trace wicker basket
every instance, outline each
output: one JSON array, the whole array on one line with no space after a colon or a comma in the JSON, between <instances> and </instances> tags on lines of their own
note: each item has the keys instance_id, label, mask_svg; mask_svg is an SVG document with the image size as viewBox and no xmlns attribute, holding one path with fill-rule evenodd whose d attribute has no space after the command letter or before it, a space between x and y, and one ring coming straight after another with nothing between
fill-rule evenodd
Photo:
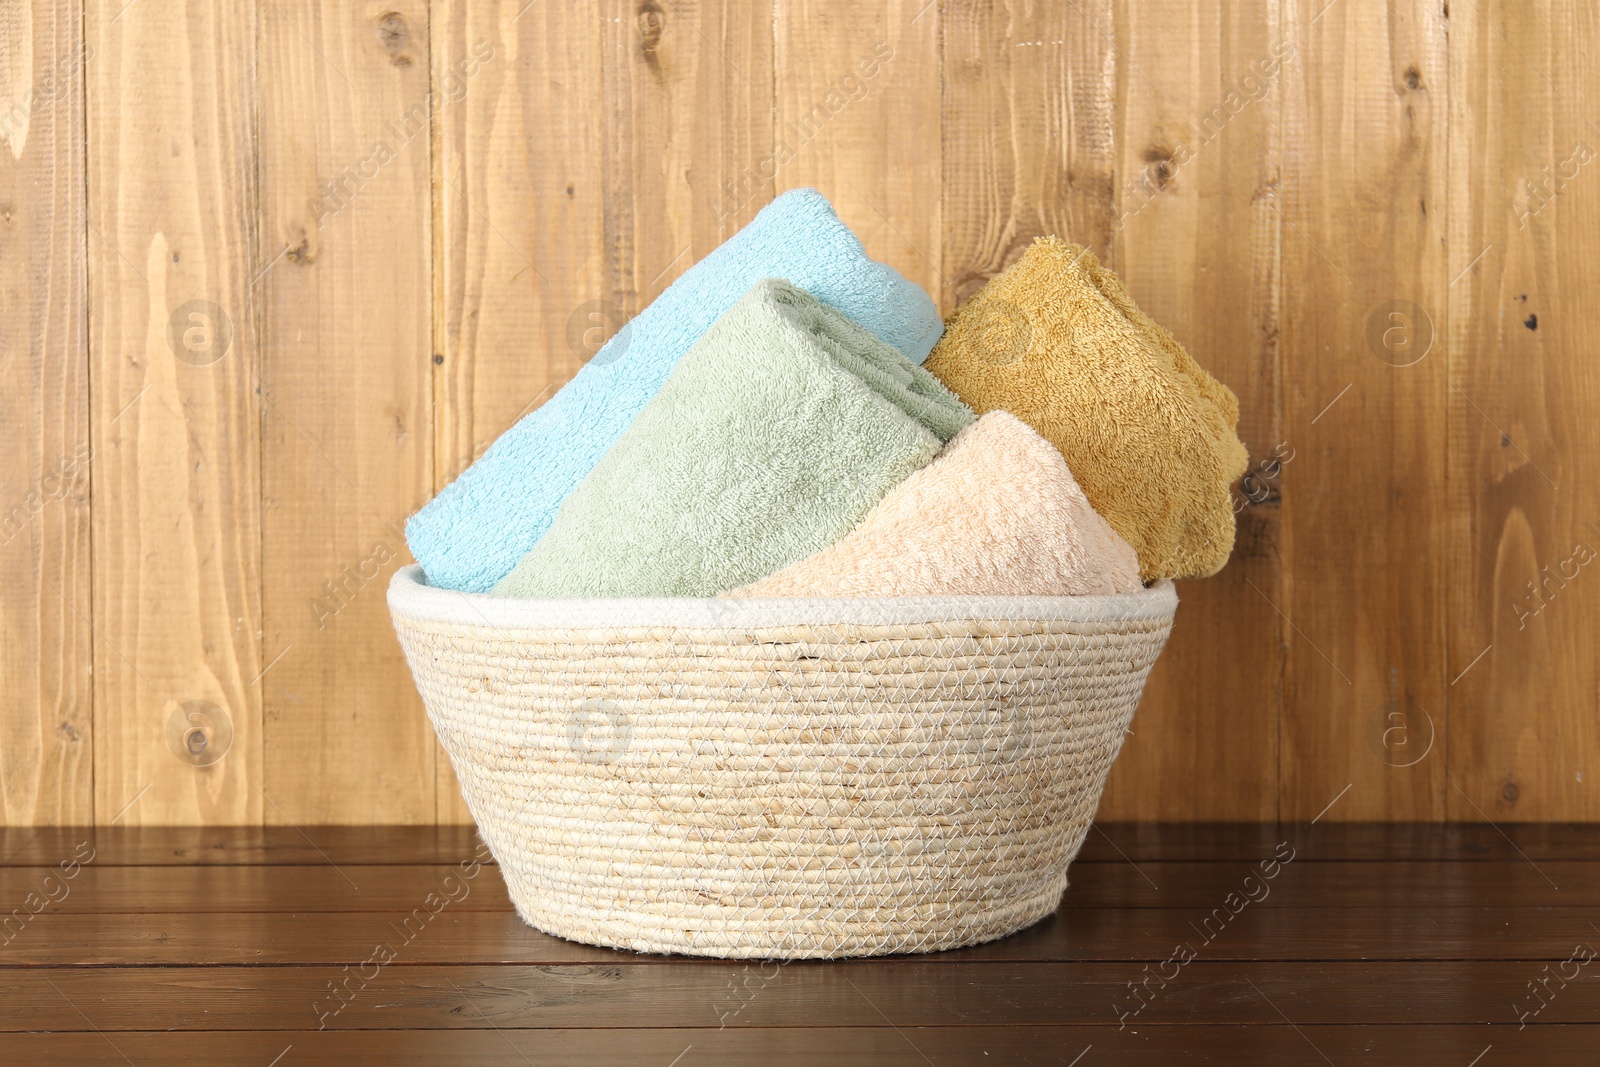
<instances>
[{"instance_id":1,"label":"wicker basket","mask_svg":"<svg viewBox=\"0 0 1600 1067\"><path fill-rule=\"evenodd\" d=\"M514 600L431 589L414 565L395 574L388 601L414 677L483 836L497 859L518 912L531 925L564 938L633 950L744 958L834 957L948 949L998 938L1032 924L1056 908L1149 671L1169 634L1177 599L1170 582L1129 596L860 600Z\"/></svg>"}]
</instances>

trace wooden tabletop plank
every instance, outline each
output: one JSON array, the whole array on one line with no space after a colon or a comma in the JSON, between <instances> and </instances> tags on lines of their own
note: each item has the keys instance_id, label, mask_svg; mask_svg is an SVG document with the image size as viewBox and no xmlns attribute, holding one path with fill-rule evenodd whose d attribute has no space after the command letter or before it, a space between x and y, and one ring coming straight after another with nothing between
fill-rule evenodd
<instances>
[{"instance_id":1,"label":"wooden tabletop plank","mask_svg":"<svg viewBox=\"0 0 1600 1067\"><path fill-rule=\"evenodd\" d=\"M1555 860L1499 864L1455 864L1439 861L1296 861L1263 871L1259 862L1115 863L1074 864L1062 906L1069 909L1126 907L1186 909L1196 923L1220 909L1266 908L1600 906L1600 862ZM96 860L80 864L51 913L161 912L406 912L423 905L429 893L448 891L465 910L505 909L511 906L497 868L484 864L463 892L451 882L462 872L461 864L357 865L147 867L103 866ZM16 905L60 876L60 868L0 868L0 899Z\"/></svg>"},{"instance_id":2,"label":"wooden tabletop plank","mask_svg":"<svg viewBox=\"0 0 1600 1067\"><path fill-rule=\"evenodd\" d=\"M1197 907L1206 912L1225 906L1237 909L1234 898L1250 897L1253 906L1315 908L1371 905L1444 906L1579 906L1600 903L1600 862L1557 860L1500 864L1461 864L1444 861L1351 861L1321 862L1297 857L1293 862L1271 866L1269 861L1110 863L1073 865L1069 870L1069 886L1063 900L1064 907Z\"/></svg>"},{"instance_id":3,"label":"wooden tabletop plank","mask_svg":"<svg viewBox=\"0 0 1600 1067\"><path fill-rule=\"evenodd\" d=\"M1313 922L1289 908L1248 908L1208 941L1203 927L1180 909L1065 909L1018 934L987 944L935 955L893 958L958 963L1016 961L1021 962L1164 961L1182 944L1207 961L1380 960L1566 960L1578 944L1600 945L1600 908L1478 908L1371 907L1321 909ZM20 925L16 919L0 935L0 967L59 965L86 966L357 964L381 941L398 947L396 964L649 964L684 958L622 952L567 941L530 928L511 910L458 910L448 906L438 912L258 914L218 912L63 914L45 912Z\"/></svg>"},{"instance_id":4,"label":"wooden tabletop plank","mask_svg":"<svg viewBox=\"0 0 1600 1067\"><path fill-rule=\"evenodd\" d=\"M662 963L652 966L469 966L32 968L0 970L0 1030L175 1030L336 1028L373 1029L531 1028L733 1026L881 1025L886 1018L895 1026L1154 1025L1192 1023L1277 1025L1286 1017L1301 1025L1519 1022L1518 1012L1541 1023L1588 1023L1600 1019L1600 981L1580 977L1559 987L1552 979L1547 1000L1534 1000L1527 983L1554 973L1550 965L1524 962L1196 962L1168 968L1138 963L975 963L959 966L928 958L919 961ZM1163 988L1156 973L1172 974ZM1147 991L1135 1001L1134 984Z\"/></svg>"},{"instance_id":5,"label":"wooden tabletop plank","mask_svg":"<svg viewBox=\"0 0 1600 1067\"><path fill-rule=\"evenodd\" d=\"M1108 823L1094 825L1076 862L1080 864L1134 862L1253 862L1272 855L1279 842L1290 842L1299 859L1326 861L1429 860L1519 862L1557 860L1600 860L1600 824L1377 824ZM301 865L330 861L342 865L424 865L454 862L482 849L475 826L435 826L167 827L0 827L0 867L54 866L87 842L100 866Z\"/></svg>"},{"instance_id":6,"label":"wooden tabletop plank","mask_svg":"<svg viewBox=\"0 0 1600 1067\"><path fill-rule=\"evenodd\" d=\"M0 897L21 905L0 917L2 1062L55 1058L269 1063L292 1044L281 1063L368 1060L391 1062L673 1062L908 1062L1070 1062L1093 1044L1092 1062L1320 1062L1317 1052L1337 1063L1470 1062L1493 1043L1505 1061L1549 1059L1596 1047L1600 983L1560 976L1600 941L1600 860L1584 859L1583 834L1532 835L1477 849L1487 839L1396 829L1423 859L1392 858L1393 846L1367 829L1284 841L1279 827L1200 828L1193 836L1113 826L1091 836L1103 850L1074 865L1063 909L1013 938L950 953L843 962L750 963L641 955L564 942L523 925L470 830L165 831L82 836L8 835L14 862L0 866ZM140 1031L210 1032L172 1049ZM53 1040L20 1031L76 1032Z\"/></svg>"},{"instance_id":7,"label":"wooden tabletop plank","mask_svg":"<svg viewBox=\"0 0 1600 1067\"><path fill-rule=\"evenodd\" d=\"M1509 862L1589 859L1600 862L1600 824L1505 824L1342 822L1315 825L1242 822L1111 822L1094 825L1077 858L1078 865L1105 862L1253 862L1271 855L1281 840L1291 844L1300 858L1321 861L1402 861ZM102 867L158 865L300 865L331 861L343 865L443 864L467 857L483 846L473 825L304 825L297 827L70 827L0 827L0 867L51 867L88 842Z\"/></svg>"},{"instance_id":8,"label":"wooden tabletop plank","mask_svg":"<svg viewBox=\"0 0 1600 1067\"><path fill-rule=\"evenodd\" d=\"M488 856L473 826L303 826L113 827L0 827L0 867L54 866L84 847L93 850L97 866L245 866L335 863L343 866L453 863L476 854L482 859Z\"/></svg>"},{"instance_id":9,"label":"wooden tabletop plank","mask_svg":"<svg viewBox=\"0 0 1600 1067\"><path fill-rule=\"evenodd\" d=\"M0 1059L13 1063L70 1062L92 1067L158 1062L174 1067L212 1067L219 1063L266 1064L294 1067L315 1063L382 1063L390 1067L434 1067L441 1063L469 1063L482 1067L519 1067L548 1063L583 1065L635 1063L680 1067L745 1067L752 1063L782 1067L810 1067L818 1062L906 1067L1020 1063L1070 1065L1080 1056L1079 1067L1145 1067L1149 1064L1228 1064L1240 1067L1320 1062L1316 1050L1343 1067L1404 1062L1464 1064L1491 1048L1483 1062L1578 1063L1591 1054L1600 1035L1596 1026L1532 1025L1519 1032L1515 1025L1290 1026L1280 1022L1264 1026L1206 1025L1145 1026L1136 1030L1094 1026L893 1028L871 1027L585 1030L370 1031L126 1033L0 1034Z\"/></svg>"},{"instance_id":10,"label":"wooden tabletop plank","mask_svg":"<svg viewBox=\"0 0 1600 1067\"><path fill-rule=\"evenodd\" d=\"M96 862L78 866L76 875L68 880L58 868L0 868L0 900L21 903L29 892L52 897L51 913L190 912L273 914L315 912L406 912L426 906L430 892L447 897L453 910L509 910L511 905L497 867L477 865L478 874L468 879L460 864L386 866L368 865L145 867L103 867Z\"/></svg>"},{"instance_id":11,"label":"wooden tabletop plank","mask_svg":"<svg viewBox=\"0 0 1600 1067\"><path fill-rule=\"evenodd\" d=\"M1316 824L1194 823L1095 823L1076 862L1161 861L1253 861L1271 855L1279 842L1289 841L1303 860L1450 860L1456 862L1495 861L1600 860L1600 824L1562 823L1321 823Z\"/></svg>"}]
</instances>

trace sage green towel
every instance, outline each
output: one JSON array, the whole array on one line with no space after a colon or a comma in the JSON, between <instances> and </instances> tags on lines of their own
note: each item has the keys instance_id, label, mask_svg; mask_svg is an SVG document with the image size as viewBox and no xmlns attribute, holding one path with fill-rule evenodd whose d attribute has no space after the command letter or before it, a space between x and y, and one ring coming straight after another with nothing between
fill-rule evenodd
<instances>
[{"instance_id":1,"label":"sage green towel","mask_svg":"<svg viewBox=\"0 0 1600 1067\"><path fill-rule=\"evenodd\" d=\"M845 534L896 484L932 459L944 442L974 419L973 414L928 372L842 314L788 282L768 278L756 284L689 349L656 396L561 506L549 530L493 590L498 595L529 597L713 596L770 574L827 546Z\"/></svg>"}]
</instances>

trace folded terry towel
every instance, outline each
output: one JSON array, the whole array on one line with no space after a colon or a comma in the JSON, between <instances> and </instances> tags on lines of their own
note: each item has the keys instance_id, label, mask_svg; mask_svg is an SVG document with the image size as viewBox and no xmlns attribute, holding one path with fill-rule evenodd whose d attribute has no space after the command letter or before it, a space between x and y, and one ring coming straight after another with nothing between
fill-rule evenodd
<instances>
[{"instance_id":1,"label":"folded terry towel","mask_svg":"<svg viewBox=\"0 0 1600 1067\"><path fill-rule=\"evenodd\" d=\"M1091 504L1138 553L1143 579L1208 576L1226 564L1235 536L1230 486L1246 470L1247 452L1235 433L1239 409L1233 394L1199 367L1169 333L1138 309L1117 278L1087 250L1052 237L1038 238L1023 257L979 290L947 323L947 331L926 365L980 414L999 408L1013 412L1059 448Z\"/></svg>"},{"instance_id":2,"label":"folded terry towel","mask_svg":"<svg viewBox=\"0 0 1600 1067\"><path fill-rule=\"evenodd\" d=\"M737 597L890 597L950 595L1091 595L1129 592L1141 588L1135 551L1092 509L1058 450L1013 415L995 410L962 431L926 466L892 489L851 533L822 551L729 595Z\"/></svg>"},{"instance_id":3,"label":"folded terry towel","mask_svg":"<svg viewBox=\"0 0 1600 1067\"><path fill-rule=\"evenodd\" d=\"M585 477L658 390L682 356L709 326L763 277L780 277L799 285L852 318L916 363L921 363L943 328L928 294L889 267L868 258L856 236L840 222L826 199L815 190L799 189L778 197L741 231L690 269L608 342L583 369L552 398L504 433L477 461L408 522L407 542L433 586L479 592L491 589L546 532L566 495Z\"/></svg>"},{"instance_id":4,"label":"folded terry towel","mask_svg":"<svg viewBox=\"0 0 1600 1067\"><path fill-rule=\"evenodd\" d=\"M510 597L713 596L815 553L850 530L896 483L931 460L945 441L971 422L974 416L926 371L839 312L785 281L767 280L756 285L689 350L662 389L562 506L549 531L493 591Z\"/></svg>"}]
</instances>

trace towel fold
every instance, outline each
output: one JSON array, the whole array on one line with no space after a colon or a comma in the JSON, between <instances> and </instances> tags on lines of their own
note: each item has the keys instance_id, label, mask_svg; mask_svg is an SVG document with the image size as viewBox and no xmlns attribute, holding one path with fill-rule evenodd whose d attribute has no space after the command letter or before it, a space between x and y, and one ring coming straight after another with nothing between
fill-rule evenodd
<instances>
[{"instance_id":1,"label":"towel fold","mask_svg":"<svg viewBox=\"0 0 1600 1067\"><path fill-rule=\"evenodd\" d=\"M918 470L890 491L847 536L822 551L728 595L734 597L892 597L962 595L1106 595L1142 589L1135 551L1092 509L1057 448L1012 415L995 410L961 431L928 466Z\"/></svg>"},{"instance_id":2,"label":"towel fold","mask_svg":"<svg viewBox=\"0 0 1600 1067\"><path fill-rule=\"evenodd\" d=\"M500 595L533 597L714 596L802 559L846 534L893 486L930 461L947 440L973 421L973 415L929 373L835 309L788 282L770 279L758 283L689 350L657 395L561 507L548 532L493 591Z\"/></svg>"},{"instance_id":3,"label":"towel fold","mask_svg":"<svg viewBox=\"0 0 1600 1067\"><path fill-rule=\"evenodd\" d=\"M780 195L740 232L690 269L618 333L555 396L509 429L470 467L406 524L407 542L433 586L478 592L490 590L546 532L564 498L590 471L656 393L686 351L711 324L763 277L780 277L802 287L849 316L917 364L921 363L943 328L928 294L887 266L869 259L855 235L838 219L828 201L816 190L800 189Z\"/></svg>"},{"instance_id":4,"label":"towel fold","mask_svg":"<svg viewBox=\"0 0 1600 1067\"><path fill-rule=\"evenodd\" d=\"M1143 579L1203 577L1225 565L1235 537L1230 487L1246 470L1247 452L1235 433L1239 409L1234 394L1199 367L1167 331L1138 309L1117 278L1087 250L1052 237L1038 238L1022 258L988 283L954 314L926 365L981 415L1000 408L1014 413L1058 447L1090 503L1137 552Z\"/></svg>"}]
</instances>

